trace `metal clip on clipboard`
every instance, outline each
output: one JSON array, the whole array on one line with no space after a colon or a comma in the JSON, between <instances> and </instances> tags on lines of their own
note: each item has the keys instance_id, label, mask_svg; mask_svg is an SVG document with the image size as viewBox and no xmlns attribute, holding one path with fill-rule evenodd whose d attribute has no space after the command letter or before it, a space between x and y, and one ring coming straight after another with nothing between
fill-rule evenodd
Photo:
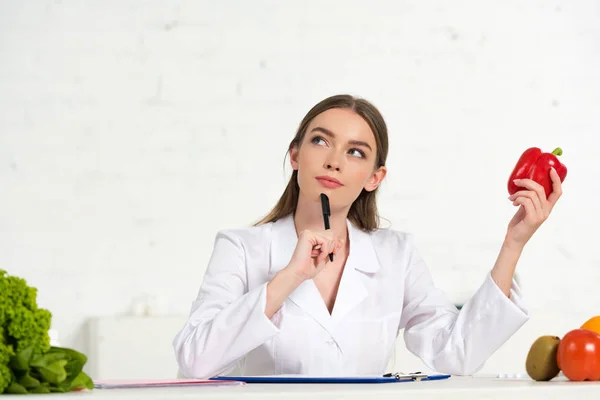
<instances>
[{"instance_id":1,"label":"metal clip on clipboard","mask_svg":"<svg viewBox=\"0 0 600 400\"><path fill-rule=\"evenodd\" d=\"M428 375L421 372L415 372L407 374L401 372L399 373L388 373L383 376L386 377L393 377L400 381L401 380L407 380L420 381L425 378L428 378Z\"/></svg>"}]
</instances>

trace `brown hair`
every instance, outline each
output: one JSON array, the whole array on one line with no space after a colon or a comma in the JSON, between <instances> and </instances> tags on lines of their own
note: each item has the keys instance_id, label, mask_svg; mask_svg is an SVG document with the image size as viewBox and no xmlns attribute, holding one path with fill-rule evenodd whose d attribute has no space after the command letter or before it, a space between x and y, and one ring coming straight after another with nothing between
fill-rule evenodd
<instances>
[{"instance_id":1,"label":"brown hair","mask_svg":"<svg viewBox=\"0 0 600 400\"><path fill-rule=\"evenodd\" d=\"M309 125L316 116L330 109L337 108L350 109L360 116L367 122L375 137L376 143L376 162L375 169L385 165L388 152L388 133L386 124L383 117L376 107L366 100L361 98L356 98L350 95L334 95L319 102L308 112L301 122L294 137L289 146L286 155L296 146L300 147ZM355 226L364 231L373 231L379 227L379 218L376 203L376 189L370 192L363 189L349 210L348 218ZM297 180L297 171L294 170L285 190L274 208L261 220L254 225L258 225L276 221L293 213L296 209L300 190Z\"/></svg>"}]
</instances>

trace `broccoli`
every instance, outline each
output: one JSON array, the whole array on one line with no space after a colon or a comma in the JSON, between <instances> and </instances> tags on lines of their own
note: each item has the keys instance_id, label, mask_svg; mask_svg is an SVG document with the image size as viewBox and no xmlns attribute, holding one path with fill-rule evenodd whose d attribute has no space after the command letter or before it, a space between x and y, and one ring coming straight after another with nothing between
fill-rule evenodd
<instances>
[{"instance_id":1,"label":"broccoli","mask_svg":"<svg viewBox=\"0 0 600 400\"><path fill-rule=\"evenodd\" d=\"M11 346L9 346L5 341L4 327L0 324L0 395L8 387L12 379L12 373L8 366L11 357L14 353ZM2 293L0 290L0 300L2 297ZM2 303L0 303L0 307L2 307Z\"/></svg>"},{"instance_id":2,"label":"broccoli","mask_svg":"<svg viewBox=\"0 0 600 400\"><path fill-rule=\"evenodd\" d=\"M37 289L28 285L24 279L8 275L5 270L0 270L0 394L5 393L19 394L65 392L84 389L93 389L94 385L92 379L82 370L88 358L83 354L73 349L51 346L49 332L52 316L49 310L37 307Z\"/></svg>"},{"instance_id":3,"label":"broccoli","mask_svg":"<svg viewBox=\"0 0 600 400\"><path fill-rule=\"evenodd\" d=\"M80 385L83 378L85 388L90 386L89 378L80 371L87 358L74 350L51 347L50 342L49 331L52 316L49 310L37 307L37 289L29 286L24 279L8 275L5 270L0 270L0 394L6 391L15 393L65 391L73 389L74 385ZM69 371L61 368L69 362Z\"/></svg>"},{"instance_id":4,"label":"broccoli","mask_svg":"<svg viewBox=\"0 0 600 400\"><path fill-rule=\"evenodd\" d=\"M37 307L37 289L28 286L25 280L14 276L7 276L5 271L0 270L0 326L4 328L4 342L13 347L14 351L18 352L32 345L34 352L47 352L50 348L50 341L49 332L52 314L47 310Z\"/></svg>"},{"instance_id":5,"label":"broccoli","mask_svg":"<svg viewBox=\"0 0 600 400\"><path fill-rule=\"evenodd\" d=\"M10 358L18 352L32 346L34 353L44 353L50 349L50 342L49 331L51 320L51 314L48 310L37 307L37 289L28 286L25 280L17 277L7 275L6 271L0 269L0 394L10 385L13 375L9 367Z\"/></svg>"}]
</instances>

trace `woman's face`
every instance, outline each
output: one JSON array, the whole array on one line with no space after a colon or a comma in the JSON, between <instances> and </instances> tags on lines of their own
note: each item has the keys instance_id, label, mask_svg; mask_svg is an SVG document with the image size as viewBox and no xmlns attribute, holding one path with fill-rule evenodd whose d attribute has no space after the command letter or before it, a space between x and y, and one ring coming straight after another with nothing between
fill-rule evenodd
<instances>
[{"instance_id":1,"label":"woman's face","mask_svg":"<svg viewBox=\"0 0 600 400\"><path fill-rule=\"evenodd\" d=\"M376 189L386 175L385 167L376 168L376 142L375 137L368 124L364 119L350 109L333 108L326 111L315 117L309 125L302 142L298 148L293 148L290 153L292 167L298 171L298 182L300 189L300 195L310 201L320 201L320 194L325 193L330 199L331 208L349 208L363 190L371 191Z\"/></svg>"}]
</instances>

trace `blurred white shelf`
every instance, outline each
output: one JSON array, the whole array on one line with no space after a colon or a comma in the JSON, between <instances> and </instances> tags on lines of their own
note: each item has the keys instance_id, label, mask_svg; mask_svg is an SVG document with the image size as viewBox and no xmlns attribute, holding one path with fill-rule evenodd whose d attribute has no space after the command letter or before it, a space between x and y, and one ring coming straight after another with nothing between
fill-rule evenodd
<instances>
[{"instance_id":1,"label":"blurred white shelf","mask_svg":"<svg viewBox=\"0 0 600 400\"><path fill-rule=\"evenodd\" d=\"M175 378L178 369L172 345L173 338L183 326L187 318L186 316L163 316L157 317L151 316L125 316L121 317L105 317L93 318L88 321L87 341L88 345L88 363L85 368L94 379L156 379Z\"/></svg>"}]
</instances>

